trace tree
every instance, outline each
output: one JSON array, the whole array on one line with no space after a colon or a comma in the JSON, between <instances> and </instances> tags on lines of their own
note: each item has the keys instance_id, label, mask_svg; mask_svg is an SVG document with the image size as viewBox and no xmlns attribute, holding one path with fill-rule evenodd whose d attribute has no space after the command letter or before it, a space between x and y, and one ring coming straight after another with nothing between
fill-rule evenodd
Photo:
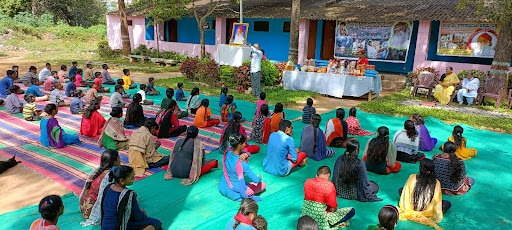
<instances>
[{"instance_id":1,"label":"tree","mask_svg":"<svg viewBox=\"0 0 512 230\"><path fill-rule=\"evenodd\" d=\"M159 30L158 25L161 23L172 19L177 20L189 13L188 12L186 6L189 2L189 0L137 0L134 5L134 8L143 12L144 12L145 16L153 20L149 20L148 25L155 25L156 33L157 54L160 58L159 41Z\"/></svg>"},{"instance_id":2,"label":"tree","mask_svg":"<svg viewBox=\"0 0 512 230\"><path fill-rule=\"evenodd\" d=\"M512 0L459 0L459 8L471 7L475 7L478 14L489 20L500 22L500 26L501 26L497 42L490 72L489 71L490 76L499 78L503 80L505 88L507 87L509 71L512 53ZM507 93L504 89L504 95Z\"/></svg>"},{"instance_id":3,"label":"tree","mask_svg":"<svg viewBox=\"0 0 512 230\"><path fill-rule=\"evenodd\" d=\"M292 3L292 11L290 27L290 43L288 61L292 61L293 63L297 63L298 61L298 53L299 31L300 9L300 0L293 0Z\"/></svg>"},{"instance_id":4,"label":"tree","mask_svg":"<svg viewBox=\"0 0 512 230\"><path fill-rule=\"evenodd\" d=\"M127 18L126 11L126 7L124 1L125 0L118 0L118 6L121 24L121 31L122 47L123 55L126 56L130 55L131 51L131 45L129 36Z\"/></svg>"}]
</instances>

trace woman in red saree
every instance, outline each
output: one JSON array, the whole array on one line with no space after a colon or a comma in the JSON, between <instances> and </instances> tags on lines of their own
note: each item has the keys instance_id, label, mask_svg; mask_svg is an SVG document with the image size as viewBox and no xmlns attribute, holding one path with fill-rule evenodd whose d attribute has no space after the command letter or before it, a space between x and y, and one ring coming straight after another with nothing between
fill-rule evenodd
<instances>
[{"instance_id":1,"label":"woman in red saree","mask_svg":"<svg viewBox=\"0 0 512 230\"><path fill-rule=\"evenodd\" d=\"M99 138L102 133L102 129L106 121L104 117L97 111L100 107L100 101L98 100L93 100L83 115L82 121L81 124L80 133L81 135L93 138Z\"/></svg>"}]
</instances>

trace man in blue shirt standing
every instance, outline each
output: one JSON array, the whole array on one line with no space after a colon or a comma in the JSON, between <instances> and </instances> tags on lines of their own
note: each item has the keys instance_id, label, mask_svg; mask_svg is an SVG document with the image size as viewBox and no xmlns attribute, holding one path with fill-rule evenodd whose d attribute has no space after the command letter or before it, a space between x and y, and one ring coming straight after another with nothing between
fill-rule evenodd
<instances>
[{"instance_id":1,"label":"man in blue shirt standing","mask_svg":"<svg viewBox=\"0 0 512 230\"><path fill-rule=\"evenodd\" d=\"M282 120L279 125L279 130L271 134L269 138L267 150L267 154L263 162L263 167L265 171L273 175L280 176L284 176L288 175L293 168L297 166L302 166L306 165L307 159L307 154L304 152L300 152L295 146L293 138L291 137L293 128L292 123L288 120Z\"/></svg>"},{"instance_id":2,"label":"man in blue shirt standing","mask_svg":"<svg viewBox=\"0 0 512 230\"><path fill-rule=\"evenodd\" d=\"M16 72L12 70L7 70L6 74L7 74L0 82L0 95L7 96L11 93L10 92L9 88L14 85L14 80L16 77Z\"/></svg>"}]
</instances>

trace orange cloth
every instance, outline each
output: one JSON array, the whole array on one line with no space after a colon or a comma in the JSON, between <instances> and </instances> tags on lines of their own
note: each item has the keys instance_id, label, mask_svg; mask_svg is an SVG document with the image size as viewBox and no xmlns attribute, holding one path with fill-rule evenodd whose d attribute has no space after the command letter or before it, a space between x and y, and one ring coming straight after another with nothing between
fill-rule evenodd
<instances>
[{"instance_id":1,"label":"orange cloth","mask_svg":"<svg viewBox=\"0 0 512 230\"><path fill-rule=\"evenodd\" d=\"M200 128L208 127L207 126L207 122L208 118L212 115L211 109L203 106L202 106L197 109L195 118L194 119L194 125Z\"/></svg>"},{"instance_id":2,"label":"orange cloth","mask_svg":"<svg viewBox=\"0 0 512 230\"><path fill-rule=\"evenodd\" d=\"M81 135L93 138L99 138L102 133L103 126L104 126L106 121L104 117L97 111L96 110L91 113L91 116L88 118L82 118L81 126L80 131L80 135Z\"/></svg>"},{"instance_id":3,"label":"orange cloth","mask_svg":"<svg viewBox=\"0 0 512 230\"><path fill-rule=\"evenodd\" d=\"M279 129L279 123L286 118L284 112L280 112L278 113L274 113L271 118L271 132L277 132Z\"/></svg>"},{"instance_id":4,"label":"orange cloth","mask_svg":"<svg viewBox=\"0 0 512 230\"><path fill-rule=\"evenodd\" d=\"M344 136L344 132L343 127L341 123L340 119L336 118L332 119L330 119L327 124L325 131L326 141L326 145L329 146L333 140L335 138Z\"/></svg>"}]
</instances>

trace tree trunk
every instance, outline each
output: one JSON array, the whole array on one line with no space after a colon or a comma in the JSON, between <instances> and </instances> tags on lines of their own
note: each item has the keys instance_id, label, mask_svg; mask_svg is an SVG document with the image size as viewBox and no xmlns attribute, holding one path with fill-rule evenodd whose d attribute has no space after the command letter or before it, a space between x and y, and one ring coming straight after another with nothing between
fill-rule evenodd
<instances>
[{"instance_id":1,"label":"tree trunk","mask_svg":"<svg viewBox=\"0 0 512 230\"><path fill-rule=\"evenodd\" d=\"M201 58L205 58L206 56L205 46L205 42L204 27L203 26L205 22L206 18L205 19L204 17L199 20L200 39L201 53Z\"/></svg>"},{"instance_id":2,"label":"tree trunk","mask_svg":"<svg viewBox=\"0 0 512 230\"><path fill-rule=\"evenodd\" d=\"M510 64L512 53L512 21L509 20L501 22L501 27L499 35L495 49L495 54L492 63L491 69L488 76L494 77L498 77L504 81L504 89L501 97L506 97L507 91L508 77L510 70Z\"/></svg>"},{"instance_id":3,"label":"tree trunk","mask_svg":"<svg viewBox=\"0 0 512 230\"><path fill-rule=\"evenodd\" d=\"M157 22L156 24L155 22L156 36L156 44L157 54L157 58L160 58L159 41L159 28ZM156 22L156 20L154 21Z\"/></svg>"},{"instance_id":4,"label":"tree trunk","mask_svg":"<svg viewBox=\"0 0 512 230\"><path fill-rule=\"evenodd\" d=\"M37 10L38 0L31 0L31 11L33 15L37 17L39 16L39 12Z\"/></svg>"},{"instance_id":5,"label":"tree trunk","mask_svg":"<svg viewBox=\"0 0 512 230\"><path fill-rule=\"evenodd\" d=\"M123 55L126 56L130 55L131 51L131 45L129 36L127 18L126 11L126 7L124 1L125 0L118 0L118 5L120 18L121 24L121 35L122 43Z\"/></svg>"},{"instance_id":6,"label":"tree trunk","mask_svg":"<svg viewBox=\"0 0 512 230\"><path fill-rule=\"evenodd\" d=\"M300 9L300 0L293 0L292 5L292 11L290 27L290 44L288 60L293 62L293 63L297 64L298 60L298 51L299 35L299 31Z\"/></svg>"}]
</instances>

